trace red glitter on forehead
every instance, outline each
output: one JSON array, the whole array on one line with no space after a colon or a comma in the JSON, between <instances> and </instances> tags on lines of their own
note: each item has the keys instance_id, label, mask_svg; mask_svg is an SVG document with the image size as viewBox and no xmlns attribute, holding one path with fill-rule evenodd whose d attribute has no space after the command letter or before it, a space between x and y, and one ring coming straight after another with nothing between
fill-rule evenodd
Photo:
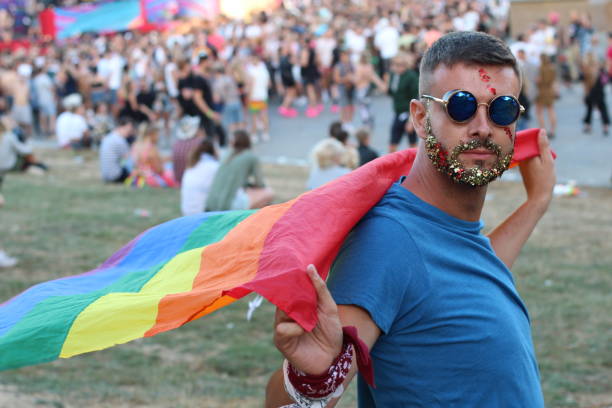
<instances>
[{"instance_id":1,"label":"red glitter on forehead","mask_svg":"<svg viewBox=\"0 0 612 408\"><path fill-rule=\"evenodd\" d=\"M478 71L481 81L487 83L486 87L487 87L487 89L492 95L496 95L496 89L492 87L488 84L491 80L491 78L488 74L487 71L482 68L481 67Z\"/></svg>"}]
</instances>

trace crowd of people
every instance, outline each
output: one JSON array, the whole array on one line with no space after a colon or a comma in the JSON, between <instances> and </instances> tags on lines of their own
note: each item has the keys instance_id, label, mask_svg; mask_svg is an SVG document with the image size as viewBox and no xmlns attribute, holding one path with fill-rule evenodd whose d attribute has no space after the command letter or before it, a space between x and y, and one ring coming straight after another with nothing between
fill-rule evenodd
<instances>
[{"instance_id":1,"label":"crowd of people","mask_svg":"<svg viewBox=\"0 0 612 408\"><path fill-rule=\"evenodd\" d=\"M251 144L270 141L269 108L276 108L283 121L301 116L314 121L326 108L338 115L340 131L313 149L313 172L307 186L312 189L322 181L358 166L360 158L349 164L335 156L343 149L375 157L368 140L375 126L389 128L389 153L398 149L405 138L408 146L415 147L418 139L409 119L409 101L418 97L419 63L423 54L442 34L453 31L483 31L507 40L522 69L524 81L520 101L528 110L518 123L518 129L527 127L534 110L538 126L547 129L550 139L558 132L554 106L562 87L583 82L585 107L584 132L592 132L593 110L599 110L604 134L609 134L609 118L604 89L612 69L612 38L604 56L587 13L572 13L569 25L561 25L559 15L552 13L524 33L510 33L508 25L509 0L450 0L398 2L383 0L341 1L319 0L285 0L279 9L258 12L245 21L220 16L212 20L175 24L171 30L142 32L138 30L104 35L92 34L55 42L43 37L34 23L22 37L15 37L10 13L0 12L0 113L11 120L3 132L0 156L0 174L13 170L46 171L46 167L31 155L31 139L55 139L59 148L72 150L99 149L101 177L106 182L126 183L134 186L181 187L184 215L196 211L250 207L268 204L273 195L262 179L257 159L249 153ZM388 95L394 114L393 123L375 123L370 101L376 95ZM194 183L194 174L207 174L208 182ZM188 189L197 184L197 204ZM220 184L231 180L232 187L221 192ZM19 156L18 166L7 157ZM163 151L172 149L172 157L165 157Z\"/></svg>"}]
</instances>

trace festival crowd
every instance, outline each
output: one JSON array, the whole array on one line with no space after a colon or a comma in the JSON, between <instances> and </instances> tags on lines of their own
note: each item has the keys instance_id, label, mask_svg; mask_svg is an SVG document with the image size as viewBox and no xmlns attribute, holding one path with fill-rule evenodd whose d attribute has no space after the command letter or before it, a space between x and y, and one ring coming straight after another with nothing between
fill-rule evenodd
<instances>
[{"instance_id":1,"label":"festival crowd","mask_svg":"<svg viewBox=\"0 0 612 408\"><path fill-rule=\"evenodd\" d=\"M60 149L74 150L76 159L84 148L99 150L101 180L137 186L181 188L182 212L186 215L208 210L259 208L272 202L274 195L262 177L260 161L251 149L253 144L270 141L269 109L274 108L285 121L301 116L314 121L327 108L339 117L330 127L329 136L312 148L312 169L307 188L314 188L378 156L368 143L374 125L389 128L389 152L396 151L405 138L409 146L415 146L418 140L409 120L409 100L418 97L418 66L424 52L443 34L453 31L483 31L506 40L523 70L523 88L519 100L526 110L516 129L526 128L534 117L553 139L558 128L554 106L561 88L582 82L585 108L584 132L592 132L593 110L599 110L603 135L608 135L610 123L604 89L612 72L612 33L607 46L599 44L588 13L572 13L569 25L560 25L560 15L551 12L525 33L509 33L509 0L446 0L401 2L384 0L285 0L278 9L259 12L246 21L220 16L212 20L176 22L168 31L130 31L103 35L90 33L57 42L43 37L34 17L24 33L15 32L16 14L0 9L0 178L9 171L47 172L47 166L32 154L32 139L54 139ZM372 96L389 95L394 114L393 123L376 123L371 111Z\"/></svg>"}]
</instances>

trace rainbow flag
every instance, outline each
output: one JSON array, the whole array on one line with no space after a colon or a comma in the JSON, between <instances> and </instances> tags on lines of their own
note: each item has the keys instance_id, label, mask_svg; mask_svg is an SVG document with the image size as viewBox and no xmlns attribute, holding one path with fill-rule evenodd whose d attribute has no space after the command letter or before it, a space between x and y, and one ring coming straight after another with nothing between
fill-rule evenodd
<instances>
[{"instance_id":1,"label":"rainbow flag","mask_svg":"<svg viewBox=\"0 0 612 408\"><path fill-rule=\"evenodd\" d=\"M0 305L0 369L10 369L90 352L173 329L225 306L254 291L282 309L309 331L316 325L316 295L305 272L306 265L313 263L325 278L342 242L353 227L380 199L391 185L410 170L417 151L410 149L382 157L332 182L290 201L258 210L207 213L173 220L147 230L122 248L96 269L86 273L38 284ZM517 135L515 161L538 155L537 131Z\"/></svg>"}]
</instances>

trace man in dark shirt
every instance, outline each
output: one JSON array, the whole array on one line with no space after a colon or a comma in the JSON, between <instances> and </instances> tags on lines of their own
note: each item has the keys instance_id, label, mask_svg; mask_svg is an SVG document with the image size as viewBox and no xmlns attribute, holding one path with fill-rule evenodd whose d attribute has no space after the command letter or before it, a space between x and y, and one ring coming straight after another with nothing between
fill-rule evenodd
<instances>
[{"instance_id":1,"label":"man in dark shirt","mask_svg":"<svg viewBox=\"0 0 612 408\"><path fill-rule=\"evenodd\" d=\"M389 152L395 152L404 134L408 134L409 143L410 147L416 147L417 141L417 136L409 120L410 101L413 99L418 99L418 84L419 78L417 73L414 69L414 62L412 56L404 53L400 53L392 60L391 67L392 72L388 81L388 91L392 98L395 116L391 129Z\"/></svg>"},{"instance_id":2,"label":"man in dark shirt","mask_svg":"<svg viewBox=\"0 0 612 408\"><path fill-rule=\"evenodd\" d=\"M178 83L179 94L178 101L182 111L182 116L196 116L200 118L200 127L205 130L207 137L212 137L214 134L214 123L219 121L220 117L211 107L213 103L212 89L208 81L204 75L208 61L208 56L205 54L200 55L198 65L192 69L187 63L183 68L185 75Z\"/></svg>"}]
</instances>

